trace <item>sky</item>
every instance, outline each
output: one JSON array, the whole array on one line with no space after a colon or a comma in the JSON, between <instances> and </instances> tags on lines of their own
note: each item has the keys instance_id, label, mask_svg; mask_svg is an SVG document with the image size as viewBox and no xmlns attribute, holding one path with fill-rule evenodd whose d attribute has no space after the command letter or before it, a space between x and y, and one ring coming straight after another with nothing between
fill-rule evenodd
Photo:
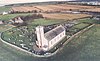
<instances>
[{"instance_id":1,"label":"sky","mask_svg":"<svg viewBox=\"0 0 100 61\"><path fill-rule=\"evenodd\" d=\"M0 0L0 5L12 4L17 3L23 3L36 2L41 2L54 1L72 1L70 0Z\"/></svg>"}]
</instances>

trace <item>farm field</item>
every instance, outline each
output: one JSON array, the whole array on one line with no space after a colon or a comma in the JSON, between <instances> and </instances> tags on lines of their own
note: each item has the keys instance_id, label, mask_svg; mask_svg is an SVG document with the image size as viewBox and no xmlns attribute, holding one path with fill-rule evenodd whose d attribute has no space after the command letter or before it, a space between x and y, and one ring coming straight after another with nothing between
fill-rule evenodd
<instances>
[{"instance_id":1,"label":"farm field","mask_svg":"<svg viewBox=\"0 0 100 61\"><path fill-rule=\"evenodd\" d=\"M34 11L32 12L36 11L38 12L41 11L37 8L33 6L29 7L31 6L21 6L19 7L13 7L12 6L11 11L20 12L27 12L31 11L29 12Z\"/></svg>"},{"instance_id":2,"label":"farm field","mask_svg":"<svg viewBox=\"0 0 100 61\"><path fill-rule=\"evenodd\" d=\"M77 22L84 23L84 22L87 23L96 23L96 20L95 19L85 18L86 19L81 19Z\"/></svg>"},{"instance_id":3,"label":"farm field","mask_svg":"<svg viewBox=\"0 0 100 61\"><path fill-rule=\"evenodd\" d=\"M0 20L5 20L6 21L11 19L17 16L23 15L24 16L32 14L33 13L22 13L20 14L10 14L4 15L0 15Z\"/></svg>"},{"instance_id":4,"label":"farm field","mask_svg":"<svg viewBox=\"0 0 100 61\"><path fill-rule=\"evenodd\" d=\"M67 35L73 36L72 35L74 34L87 27L91 25L86 23L81 23L80 21L80 23L73 26L74 27L69 28L67 32L66 31Z\"/></svg>"},{"instance_id":5,"label":"farm field","mask_svg":"<svg viewBox=\"0 0 100 61\"><path fill-rule=\"evenodd\" d=\"M63 20L59 20L47 19L36 19L32 21L28 24L30 25L34 25L32 26L37 25L50 25L54 24L63 23L64 21L65 20L61 21Z\"/></svg>"},{"instance_id":6,"label":"farm field","mask_svg":"<svg viewBox=\"0 0 100 61\"><path fill-rule=\"evenodd\" d=\"M60 14L43 14L43 17L50 19L56 19L67 20L71 20L83 18L87 17L91 17L91 15L83 14L62 14L58 13Z\"/></svg>"},{"instance_id":7,"label":"farm field","mask_svg":"<svg viewBox=\"0 0 100 61\"><path fill-rule=\"evenodd\" d=\"M50 19L61 20L69 20L78 19L86 17L90 17L92 15L82 14L60 14L62 13L54 14L50 14L40 13L42 14L44 18ZM22 16L31 15L33 13L23 13L19 14L12 14L4 15L0 15L0 20L5 20L6 21L11 19L17 16Z\"/></svg>"},{"instance_id":8,"label":"farm field","mask_svg":"<svg viewBox=\"0 0 100 61\"><path fill-rule=\"evenodd\" d=\"M10 11L11 9L11 7L9 5L8 7L6 6L4 7L0 7L0 13L5 11L6 12Z\"/></svg>"},{"instance_id":9,"label":"farm field","mask_svg":"<svg viewBox=\"0 0 100 61\"><path fill-rule=\"evenodd\" d=\"M72 61L99 61L100 59L100 55L99 57L100 53L99 54L100 50L100 39L99 35L100 37L100 31L99 33L100 29L100 25L96 26L95 26L86 32L82 34L78 37L76 37L63 48L63 50L62 50L58 53L52 57L47 58L43 58L33 57L29 55L15 49L13 49L10 47L5 45L0 42L0 54L1 52L0 57L0 61L62 61L62 57L63 59L63 61L67 61L65 60Z\"/></svg>"},{"instance_id":10,"label":"farm field","mask_svg":"<svg viewBox=\"0 0 100 61\"><path fill-rule=\"evenodd\" d=\"M74 5L64 4L57 4L55 5L43 5L39 6L41 5L31 6L26 6L16 7L12 7L11 11L16 12L29 12L27 11L34 12L34 11L41 12L54 12L61 11L59 12L66 11L94 11L92 12L99 11L100 13L100 8L92 6L86 6L82 5L84 6L80 5L82 6L78 5ZM96 9L98 10L93 10Z\"/></svg>"}]
</instances>

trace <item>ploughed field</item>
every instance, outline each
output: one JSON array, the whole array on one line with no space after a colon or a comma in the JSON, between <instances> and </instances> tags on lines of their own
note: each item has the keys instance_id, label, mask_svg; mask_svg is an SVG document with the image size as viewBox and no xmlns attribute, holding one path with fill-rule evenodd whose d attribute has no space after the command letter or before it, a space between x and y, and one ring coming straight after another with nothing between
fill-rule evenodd
<instances>
[{"instance_id":1,"label":"ploughed field","mask_svg":"<svg viewBox=\"0 0 100 61\"><path fill-rule=\"evenodd\" d=\"M40 58L28 55L29 54L25 54L25 53L18 50L12 48L0 42L0 61L67 61L65 60L70 61L99 61L100 59L100 31L99 33L100 29L100 25L97 25L95 26L86 32L77 36L70 42L66 45L64 46L62 50L60 50L60 52L53 56L48 58Z\"/></svg>"},{"instance_id":2,"label":"ploughed field","mask_svg":"<svg viewBox=\"0 0 100 61\"><path fill-rule=\"evenodd\" d=\"M11 10L13 12L57 12L70 11L91 11L96 12L96 11L100 12L100 8L95 6L89 6L81 5L77 5L63 4L57 4L55 5L43 5L39 6L41 5L31 6L26 6L12 7ZM99 10L94 10L94 9L98 9Z\"/></svg>"},{"instance_id":3,"label":"ploughed field","mask_svg":"<svg viewBox=\"0 0 100 61\"><path fill-rule=\"evenodd\" d=\"M64 20L70 20L79 19L87 17L91 17L91 15L83 14L63 14L59 13L53 14L43 14L45 13L42 14L44 18L51 19L56 19L61 20L59 19Z\"/></svg>"}]
</instances>

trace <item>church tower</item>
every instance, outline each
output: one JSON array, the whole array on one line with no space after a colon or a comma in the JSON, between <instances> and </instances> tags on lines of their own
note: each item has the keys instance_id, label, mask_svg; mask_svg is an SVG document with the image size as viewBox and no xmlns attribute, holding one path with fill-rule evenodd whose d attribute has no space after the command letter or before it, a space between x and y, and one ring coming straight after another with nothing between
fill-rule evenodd
<instances>
[{"instance_id":1,"label":"church tower","mask_svg":"<svg viewBox=\"0 0 100 61\"><path fill-rule=\"evenodd\" d=\"M45 39L44 34L44 27L42 26L37 26L36 29L37 39L36 43L40 49L45 50L49 49L48 48L48 41Z\"/></svg>"},{"instance_id":2,"label":"church tower","mask_svg":"<svg viewBox=\"0 0 100 61\"><path fill-rule=\"evenodd\" d=\"M36 28L37 40L36 44L37 44L39 48L42 48L42 43L44 40L44 31L43 26L39 26L37 27Z\"/></svg>"}]
</instances>

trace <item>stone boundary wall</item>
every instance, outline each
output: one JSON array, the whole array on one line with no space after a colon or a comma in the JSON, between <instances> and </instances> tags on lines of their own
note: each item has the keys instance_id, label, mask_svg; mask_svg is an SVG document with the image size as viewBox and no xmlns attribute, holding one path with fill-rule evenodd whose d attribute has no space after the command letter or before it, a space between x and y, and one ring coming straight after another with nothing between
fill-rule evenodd
<instances>
[{"instance_id":1,"label":"stone boundary wall","mask_svg":"<svg viewBox=\"0 0 100 61\"><path fill-rule=\"evenodd\" d=\"M1 42L3 42L3 43L8 45L14 48L24 52L29 54L33 56L40 57L49 57L54 55L60 50L58 49L53 53L52 53L44 55L38 55L36 54L23 49L17 46L5 41L1 38L2 34L1 32L0 37Z\"/></svg>"},{"instance_id":2,"label":"stone boundary wall","mask_svg":"<svg viewBox=\"0 0 100 61\"><path fill-rule=\"evenodd\" d=\"M80 31L70 37L63 45L64 48L64 44L65 45L70 41L76 36L88 30L94 26L96 24L93 24Z\"/></svg>"}]
</instances>

